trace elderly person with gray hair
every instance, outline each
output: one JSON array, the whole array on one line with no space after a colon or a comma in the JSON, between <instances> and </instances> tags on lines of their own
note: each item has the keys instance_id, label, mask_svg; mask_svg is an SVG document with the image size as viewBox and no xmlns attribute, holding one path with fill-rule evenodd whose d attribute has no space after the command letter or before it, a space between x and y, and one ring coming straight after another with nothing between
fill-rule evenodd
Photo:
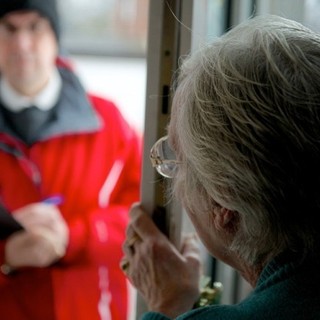
<instances>
[{"instance_id":1,"label":"elderly person with gray hair","mask_svg":"<svg viewBox=\"0 0 320 320\"><path fill-rule=\"evenodd\" d=\"M320 237L318 219L320 208L320 36L296 22L275 16L260 16L243 23L187 59L182 65L174 98L172 116L168 130L168 136L158 141L152 150L151 156L158 159L157 170L171 177L173 193L182 203L191 219L200 238L211 254L236 269L254 288L247 298L235 305L214 305L191 310L199 295L198 282L201 268L197 248L193 239L187 238L180 250L176 249L156 227L141 205L135 205L131 211L131 223L127 230L127 240L123 246L125 254L122 262L128 267L123 270L145 299L150 311L143 316L143 320L186 319L286 319L320 319ZM176 159L161 164L163 148L170 147ZM140 239L133 244L129 239L133 237Z\"/></svg>"}]
</instances>

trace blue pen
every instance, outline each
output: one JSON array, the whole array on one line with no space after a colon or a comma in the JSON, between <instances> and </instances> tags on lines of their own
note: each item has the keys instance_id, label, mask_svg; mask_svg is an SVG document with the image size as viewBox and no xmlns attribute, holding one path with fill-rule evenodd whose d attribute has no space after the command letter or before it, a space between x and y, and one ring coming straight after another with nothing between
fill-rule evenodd
<instances>
[{"instance_id":1,"label":"blue pen","mask_svg":"<svg viewBox=\"0 0 320 320\"><path fill-rule=\"evenodd\" d=\"M48 197L42 200L42 203L54 205L60 205L62 204L64 199L63 200L63 196L59 195L54 195L49 197Z\"/></svg>"}]
</instances>

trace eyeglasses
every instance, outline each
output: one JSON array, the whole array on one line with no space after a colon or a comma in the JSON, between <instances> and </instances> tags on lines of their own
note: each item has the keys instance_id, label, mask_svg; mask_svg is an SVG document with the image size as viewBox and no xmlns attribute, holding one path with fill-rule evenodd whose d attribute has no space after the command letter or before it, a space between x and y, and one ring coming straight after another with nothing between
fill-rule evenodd
<instances>
[{"instance_id":1,"label":"eyeglasses","mask_svg":"<svg viewBox=\"0 0 320 320\"><path fill-rule=\"evenodd\" d=\"M156 169L159 174L167 178L172 178L175 176L177 169L177 165L182 162L177 161L174 151L170 147L168 143L168 136L164 136L157 141L151 149L150 154L150 158L152 165Z\"/></svg>"}]
</instances>

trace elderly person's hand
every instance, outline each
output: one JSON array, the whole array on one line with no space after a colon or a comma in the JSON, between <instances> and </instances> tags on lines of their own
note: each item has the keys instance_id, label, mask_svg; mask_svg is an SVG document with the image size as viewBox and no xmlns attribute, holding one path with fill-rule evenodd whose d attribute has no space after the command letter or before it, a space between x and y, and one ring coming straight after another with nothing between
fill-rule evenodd
<instances>
[{"instance_id":1,"label":"elderly person's hand","mask_svg":"<svg viewBox=\"0 0 320 320\"><path fill-rule=\"evenodd\" d=\"M64 256L68 242L69 234L68 228L66 223L62 217L60 211L56 206L39 203L28 205L13 212L15 219L23 226L25 230L15 233L8 238L5 248L5 261L11 268L16 268L28 266L39 267L45 267L50 265L59 259Z\"/></svg>"},{"instance_id":2,"label":"elderly person's hand","mask_svg":"<svg viewBox=\"0 0 320 320\"><path fill-rule=\"evenodd\" d=\"M123 247L125 255L121 263L122 268L132 283L139 291L142 295L151 311L156 311L173 318L182 313L190 310L199 297L199 281L201 265L199 248L197 240L194 236L185 237L180 251L172 245L165 235L159 231L149 215L138 205L134 205L130 211L131 222L127 230L127 239Z\"/></svg>"}]
</instances>

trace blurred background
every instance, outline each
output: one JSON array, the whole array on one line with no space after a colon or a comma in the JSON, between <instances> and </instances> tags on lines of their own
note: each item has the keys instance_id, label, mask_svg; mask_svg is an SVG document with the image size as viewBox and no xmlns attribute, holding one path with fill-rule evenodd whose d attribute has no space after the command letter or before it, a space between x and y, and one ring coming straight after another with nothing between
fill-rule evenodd
<instances>
[{"instance_id":1,"label":"blurred background","mask_svg":"<svg viewBox=\"0 0 320 320\"><path fill-rule=\"evenodd\" d=\"M84 85L90 90L111 99L116 103L130 123L140 131L143 132L146 88L146 61L149 0L58 0L62 17L63 32L62 39L63 48L72 58ZM237 22L246 18L249 11L254 11L258 14L267 12L280 14L297 20L316 30L320 30L320 0L196 0L194 4L194 17L193 21L194 37L194 44L222 34L232 19Z\"/></svg>"},{"instance_id":2,"label":"blurred background","mask_svg":"<svg viewBox=\"0 0 320 320\"><path fill-rule=\"evenodd\" d=\"M59 7L62 17L62 44L64 53L70 56L81 79L86 88L115 102L129 122L141 132L143 128L145 101L146 77L146 55L149 0L59 0Z\"/></svg>"}]
</instances>

